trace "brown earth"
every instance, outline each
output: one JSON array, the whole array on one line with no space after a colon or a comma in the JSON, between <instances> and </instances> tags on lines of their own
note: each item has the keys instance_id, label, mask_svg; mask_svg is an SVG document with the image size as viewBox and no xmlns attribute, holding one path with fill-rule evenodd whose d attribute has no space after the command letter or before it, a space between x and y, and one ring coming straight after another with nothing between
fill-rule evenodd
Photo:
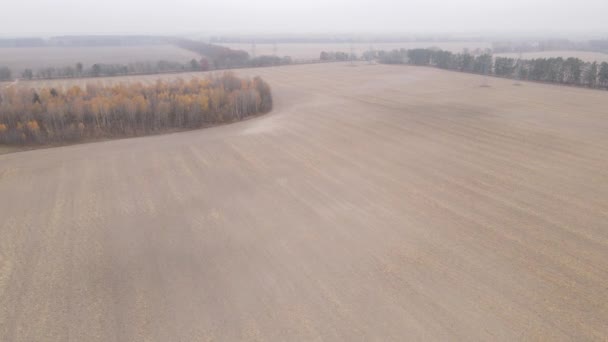
<instances>
[{"instance_id":1,"label":"brown earth","mask_svg":"<svg viewBox=\"0 0 608 342\"><path fill-rule=\"evenodd\" d=\"M271 114L236 124L189 132L0 155L0 341L18 341L389 340L606 340L608 331L608 92L526 83L515 87L510 80L490 79L490 87L482 87L479 76L404 66L323 64L239 71L244 74L261 74L273 87L277 108Z\"/></svg>"}]
</instances>

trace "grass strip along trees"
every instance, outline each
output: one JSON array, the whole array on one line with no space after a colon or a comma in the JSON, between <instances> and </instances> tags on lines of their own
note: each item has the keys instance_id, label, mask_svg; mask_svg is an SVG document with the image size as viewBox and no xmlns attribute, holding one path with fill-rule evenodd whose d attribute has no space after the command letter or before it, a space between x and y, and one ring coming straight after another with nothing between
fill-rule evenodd
<instances>
[{"instance_id":1,"label":"grass strip along trees","mask_svg":"<svg viewBox=\"0 0 608 342\"><path fill-rule=\"evenodd\" d=\"M106 87L89 83L84 89L75 86L65 90L55 89L27 89L19 87L10 87L0 90L0 143L17 145L34 144L63 143L102 138L137 136L179 129L193 129L215 124L237 121L255 114L269 112L273 106L271 90L268 84L257 76L253 80L236 78L232 73L227 72L219 76L209 76L203 79L194 78L188 81L180 79L169 82L158 80L155 84L145 85L140 83L120 84Z\"/></svg>"}]
</instances>

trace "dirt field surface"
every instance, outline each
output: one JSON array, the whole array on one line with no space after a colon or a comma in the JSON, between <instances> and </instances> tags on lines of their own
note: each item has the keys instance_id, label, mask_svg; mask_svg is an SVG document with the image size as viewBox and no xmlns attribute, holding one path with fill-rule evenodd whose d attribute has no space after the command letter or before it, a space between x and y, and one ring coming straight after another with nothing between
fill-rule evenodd
<instances>
[{"instance_id":1,"label":"dirt field surface","mask_svg":"<svg viewBox=\"0 0 608 342\"><path fill-rule=\"evenodd\" d=\"M10 146L0 145L0 154L3 154L15 152L23 150L26 150L22 148Z\"/></svg>"},{"instance_id":2,"label":"dirt field surface","mask_svg":"<svg viewBox=\"0 0 608 342\"><path fill-rule=\"evenodd\" d=\"M575 57L587 62L593 62L595 61L599 63L604 62L608 62L608 54L599 52L581 51L573 51L567 50L565 51L552 51L534 52L522 53L522 58L527 59L560 57L564 58ZM500 53L495 55L495 57L505 57L516 58L520 57L518 53Z\"/></svg>"},{"instance_id":3,"label":"dirt field surface","mask_svg":"<svg viewBox=\"0 0 608 342\"><path fill-rule=\"evenodd\" d=\"M101 47L42 47L20 48L0 48L0 66L6 66L12 69L14 76L19 77L22 71L27 68L34 70L47 67L61 67L74 66L79 62L83 63L85 67L89 67L93 64L97 63L110 64L115 63L126 64L136 62L155 62L162 60L185 62L189 61L193 58L200 59L198 55L189 51L170 45L149 45L145 46L123 46Z\"/></svg>"},{"instance_id":4,"label":"dirt field surface","mask_svg":"<svg viewBox=\"0 0 608 342\"><path fill-rule=\"evenodd\" d=\"M283 44L276 44L278 56L290 56L296 59L319 59L321 51L329 51L350 53L351 44L347 43L287 43ZM442 49L454 52L462 52L465 47L471 50L480 49L491 48L491 44L486 42L422 42L382 43L376 43L371 45L375 50L385 50L421 48L438 47ZM274 55L274 44L256 44L256 55ZM370 49L369 43L353 43L354 52L359 56ZM251 52L251 43L234 43L230 44L220 44L231 48L243 50Z\"/></svg>"},{"instance_id":5,"label":"dirt field surface","mask_svg":"<svg viewBox=\"0 0 608 342\"><path fill-rule=\"evenodd\" d=\"M405 66L324 64L238 71L243 74L261 74L273 87L277 107L271 114L235 124L189 132L0 155L0 341L126 341L333 340L339 341L474 340L607 340L608 325L608 92L526 83L518 87L508 80L492 79L486 88L479 76Z\"/></svg>"}]
</instances>

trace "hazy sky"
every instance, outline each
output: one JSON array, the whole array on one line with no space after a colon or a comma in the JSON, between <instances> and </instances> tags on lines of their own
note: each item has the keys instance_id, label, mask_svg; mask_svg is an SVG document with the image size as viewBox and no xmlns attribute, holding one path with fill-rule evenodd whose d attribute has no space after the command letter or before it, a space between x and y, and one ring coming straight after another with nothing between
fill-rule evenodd
<instances>
[{"instance_id":1,"label":"hazy sky","mask_svg":"<svg viewBox=\"0 0 608 342\"><path fill-rule=\"evenodd\" d=\"M2 0L0 15L0 35L10 35L84 33L180 33L231 32L250 33L273 32L287 33L294 32L431 32L470 31L477 32L489 29L496 31L533 31L537 30L558 32L573 31L584 32L597 31L608 32L608 0L392 0L313 0L299 1L277 0L32 0Z\"/></svg>"}]
</instances>

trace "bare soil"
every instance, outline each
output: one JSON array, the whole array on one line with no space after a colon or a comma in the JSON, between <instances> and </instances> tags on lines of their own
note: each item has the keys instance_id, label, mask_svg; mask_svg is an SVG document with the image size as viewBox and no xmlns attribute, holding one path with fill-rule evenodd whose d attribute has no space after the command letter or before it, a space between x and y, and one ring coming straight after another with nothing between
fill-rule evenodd
<instances>
[{"instance_id":1,"label":"bare soil","mask_svg":"<svg viewBox=\"0 0 608 342\"><path fill-rule=\"evenodd\" d=\"M608 92L526 83L516 88L511 80L491 79L487 88L480 76L407 66L323 64L238 71L245 75L259 74L272 85L277 108L270 114L235 124L194 131L0 155L0 341L24 341L383 340L605 340L608 335L608 139Z\"/></svg>"}]
</instances>

